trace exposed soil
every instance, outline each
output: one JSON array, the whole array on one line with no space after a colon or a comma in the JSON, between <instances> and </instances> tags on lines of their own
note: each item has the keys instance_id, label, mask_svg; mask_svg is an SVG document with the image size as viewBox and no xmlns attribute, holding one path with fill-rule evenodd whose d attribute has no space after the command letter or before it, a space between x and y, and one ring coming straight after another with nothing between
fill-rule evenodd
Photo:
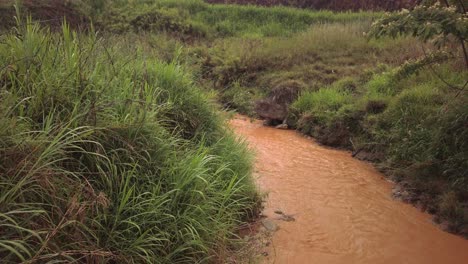
<instances>
[{"instance_id":1,"label":"exposed soil","mask_svg":"<svg viewBox=\"0 0 468 264\"><path fill-rule=\"evenodd\" d=\"M78 10L78 6L74 1L52 0L37 1L31 0L22 0L21 10L32 17L35 22L48 25L53 30L60 29L64 20L65 20L70 27L74 29L86 29L89 25L88 17ZM14 18L16 14L14 6L15 1L9 0L0 0L0 29L4 28L7 29L16 25L15 18Z\"/></svg>"},{"instance_id":2,"label":"exposed soil","mask_svg":"<svg viewBox=\"0 0 468 264\"><path fill-rule=\"evenodd\" d=\"M262 222L265 229L273 234L263 257L264 263L415 263L468 263L468 240L443 231L431 221L431 216L410 205L391 198L394 185L368 163L352 158L351 153L324 147L294 131L287 131L263 126L261 121L251 122L246 118L238 117L230 122L235 131L244 137L257 154L256 172L258 184L268 195L263 213L266 217Z\"/></svg>"},{"instance_id":3,"label":"exposed soil","mask_svg":"<svg viewBox=\"0 0 468 264\"><path fill-rule=\"evenodd\" d=\"M279 123L279 124L283 123L286 119L288 115L288 109L289 105L297 99L299 95L305 84L297 81L289 80L291 81L285 81L281 83L272 89L267 98L260 100L255 103L255 111L257 115L266 120L271 124Z\"/></svg>"}]
</instances>

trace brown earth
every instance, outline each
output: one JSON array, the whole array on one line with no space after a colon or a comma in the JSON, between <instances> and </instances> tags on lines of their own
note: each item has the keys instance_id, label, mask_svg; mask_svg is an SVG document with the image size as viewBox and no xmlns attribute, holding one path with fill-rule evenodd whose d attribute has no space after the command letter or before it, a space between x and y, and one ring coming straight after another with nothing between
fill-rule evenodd
<instances>
[{"instance_id":1,"label":"brown earth","mask_svg":"<svg viewBox=\"0 0 468 264\"><path fill-rule=\"evenodd\" d=\"M70 27L74 29L86 28L89 24L88 18L79 10L77 1L49 0L43 0L39 1L35 0L23 0L22 3L21 10L32 17L35 22L48 25L52 29L60 29L65 18ZM0 28L8 29L16 25L14 17L16 14L14 6L15 2L14 0L0 0Z\"/></svg>"}]
</instances>

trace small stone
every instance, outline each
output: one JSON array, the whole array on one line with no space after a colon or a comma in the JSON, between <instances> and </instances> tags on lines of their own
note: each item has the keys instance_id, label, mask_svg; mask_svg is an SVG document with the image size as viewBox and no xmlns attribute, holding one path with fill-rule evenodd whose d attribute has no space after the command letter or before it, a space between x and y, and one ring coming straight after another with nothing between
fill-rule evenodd
<instances>
[{"instance_id":1,"label":"small stone","mask_svg":"<svg viewBox=\"0 0 468 264\"><path fill-rule=\"evenodd\" d=\"M296 220L293 216L293 215L282 214L280 218L279 219L279 220L288 222L292 222Z\"/></svg>"},{"instance_id":2,"label":"small stone","mask_svg":"<svg viewBox=\"0 0 468 264\"><path fill-rule=\"evenodd\" d=\"M262 255L266 257L267 256L269 255L268 252L262 252Z\"/></svg>"},{"instance_id":3,"label":"small stone","mask_svg":"<svg viewBox=\"0 0 468 264\"><path fill-rule=\"evenodd\" d=\"M274 232L278 230L279 229L277 224L272 221L273 220L266 219L262 221L262 225L270 232Z\"/></svg>"},{"instance_id":4,"label":"small stone","mask_svg":"<svg viewBox=\"0 0 468 264\"><path fill-rule=\"evenodd\" d=\"M280 210L275 210L274 213L276 214L283 215L284 213Z\"/></svg>"},{"instance_id":5,"label":"small stone","mask_svg":"<svg viewBox=\"0 0 468 264\"><path fill-rule=\"evenodd\" d=\"M448 221L443 221L443 222L439 224L440 228L443 230L448 232L450 229L450 225Z\"/></svg>"},{"instance_id":6,"label":"small stone","mask_svg":"<svg viewBox=\"0 0 468 264\"><path fill-rule=\"evenodd\" d=\"M284 129L285 130L289 128L287 124L281 124L275 127L277 129Z\"/></svg>"}]
</instances>

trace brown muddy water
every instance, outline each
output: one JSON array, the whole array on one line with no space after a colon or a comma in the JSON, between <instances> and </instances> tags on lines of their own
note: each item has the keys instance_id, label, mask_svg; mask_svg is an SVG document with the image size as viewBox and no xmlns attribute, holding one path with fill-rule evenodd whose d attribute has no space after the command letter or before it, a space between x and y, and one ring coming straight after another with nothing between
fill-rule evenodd
<instances>
[{"instance_id":1,"label":"brown muddy water","mask_svg":"<svg viewBox=\"0 0 468 264\"><path fill-rule=\"evenodd\" d=\"M256 154L256 168L257 182L261 190L268 193L263 214L279 228L273 233L264 263L292 264L325 263L365 263L373 264L380 263L453 263L468 264L468 240L442 231L431 222L431 217L412 206L392 199L391 195L392 183L386 181L380 173L369 164L352 158L349 152L330 149L319 145L295 132L276 129L262 126L261 122L250 122L247 118L237 117L230 122L236 133L244 137ZM289 217L274 213L278 210Z\"/></svg>"}]
</instances>

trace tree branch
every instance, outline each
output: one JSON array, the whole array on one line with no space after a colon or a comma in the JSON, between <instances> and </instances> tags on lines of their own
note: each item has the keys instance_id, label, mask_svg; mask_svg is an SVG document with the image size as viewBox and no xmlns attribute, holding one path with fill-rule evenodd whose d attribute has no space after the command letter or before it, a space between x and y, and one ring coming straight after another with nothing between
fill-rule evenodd
<instances>
[{"instance_id":1,"label":"tree branch","mask_svg":"<svg viewBox=\"0 0 468 264\"><path fill-rule=\"evenodd\" d=\"M468 70L468 52L465 45L465 40L463 38L459 37L458 38L462 47L462 49L465 61L466 67ZM448 0L443 0L446 6L446 7L450 7ZM462 9L464 13L466 12L463 4L462 4L460 0L459 1L461 4Z\"/></svg>"},{"instance_id":2,"label":"tree branch","mask_svg":"<svg viewBox=\"0 0 468 264\"><path fill-rule=\"evenodd\" d=\"M447 81L439 74L437 72L432 66L431 64L428 64L429 68L437 78L445 84L450 88L458 91L458 93L460 93L465 90L464 89L466 86L466 82L465 85L461 88L451 84ZM421 45L421 47L425 57L428 57L427 53L423 45Z\"/></svg>"},{"instance_id":3,"label":"tree branch","mask_svg":"<svg viewBox=\"0 0 468 264\"><path fill-rule=\"evenodd\" d=\"M463 13L466 13L466 9L464 5L463 0L458 0L458 1L460 5L460 7Z\"/></svg>"}]
</instances>

